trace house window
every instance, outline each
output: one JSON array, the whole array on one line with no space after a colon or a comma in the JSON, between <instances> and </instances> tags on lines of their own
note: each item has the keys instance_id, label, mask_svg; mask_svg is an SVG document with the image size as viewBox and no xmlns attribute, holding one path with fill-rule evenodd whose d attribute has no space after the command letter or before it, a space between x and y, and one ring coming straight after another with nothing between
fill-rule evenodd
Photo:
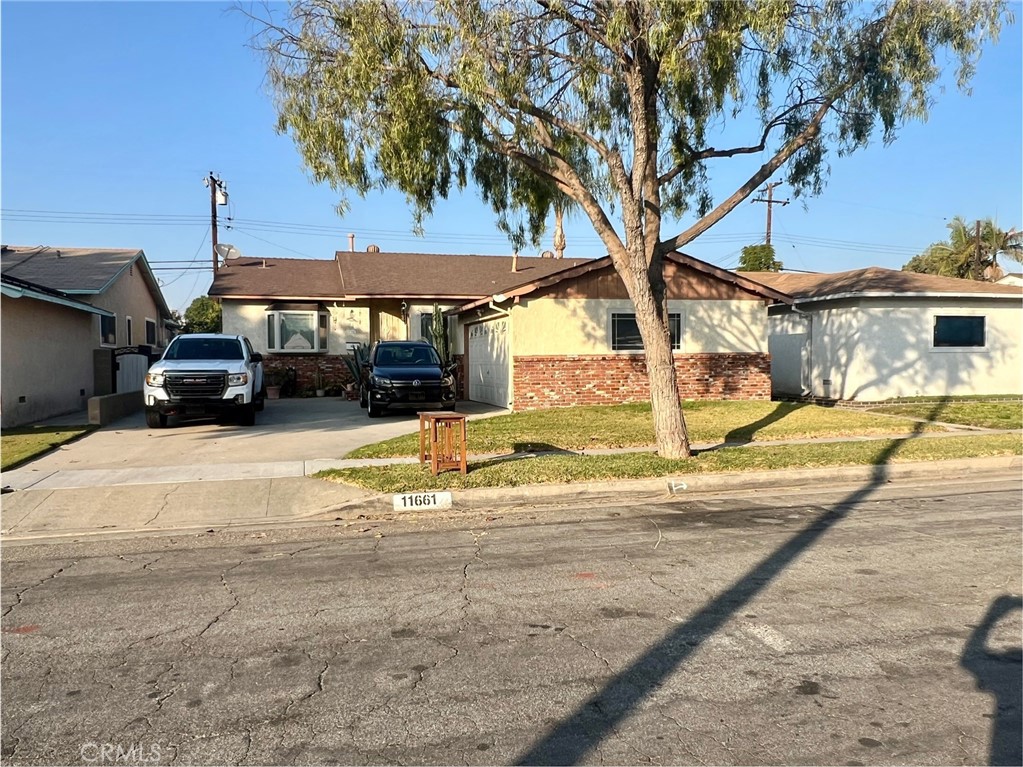
<instances>
[{"instance_id":1,"label":"house window","mask_svg":"<svg viewBox=\"0 0 1023 767\"><path fill-rule=\"evenodd\" d=\"M421 339L430 343L434 344L432 328L433 324L433 314L425 312L420 314L420 335Z\"/></svg>"},{"instance_id":2,"label":"house window","mask_svg":"<svg viewBox=\"0 0 1023 767\"><path fill-rule=\"evenodd\" d=\"M100 316L100 333L101 337L100 342L102 346L116 346L116 317L112 316Z\"/></svg>"},{"instance_id":3,"label":"house window","mask_svg":"<svg viewBox=\"0 0 1023 767\"><path fill-rule=\"evenodd\" d=\"M982 347L986 345L985 316L934 316L933 347Z\"/></svg>"},{"instance_id":4,"label":"house window","mask_svg":"<svg viewBox=\"0 0 1023 767\"><path fill-rule=\"evenodd\" d=\"M635 313L612 313L610 326L611 342L612 351L643 351L643 345L636 318ZM681 313L669 313L669 326L672 350L681 351Z\"/></svg>"},{"instance_id":5,"label":"house window","mask_svg":"<svg viewBox=\"0 0 1023 767\"><path fill-rule=\"evenodd\" d=\"M267 312L267 349L284 353L324 353L328 351L329 326L329 311L276 310Z\"/></svg>"},{"instance_id":6,"label":"house window","mask_svg":"<svg viewBox=\"0 0 1023 767\"><path fill-rule=\"evenodd\" d=\"M157 346L157 324L154 320L146 318L145 323L145 329L146 335L145 344L152 346Z\"/></svg>"},{"instance_id":7,"label":"house window","mask_svg":"<svg viewBox=\"0 0 1023 767\"><path fill-rule=\"evenodd\" d=\"M129 316L125 318L126 324L126 346L133 346L133 322L132 317Z\"/></svg>"}]
</instances>

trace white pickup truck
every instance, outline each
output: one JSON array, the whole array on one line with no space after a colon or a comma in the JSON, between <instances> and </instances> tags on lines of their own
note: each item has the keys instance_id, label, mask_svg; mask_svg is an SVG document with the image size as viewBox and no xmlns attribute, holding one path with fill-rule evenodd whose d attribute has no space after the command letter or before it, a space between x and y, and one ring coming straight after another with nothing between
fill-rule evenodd
<instances>
[{"instance_id":1,"label":"white pickup truck","mask_svg":"<svg viewBox=\"0 0 1023 767\"><path fill-rule=\"evenodd\" d=\"M186 334L174 337L160 359L151 366L146 376L143 391L147 425L151 428L165 427L169 416L183 417L234 414L239 424L245 426L254 425L256 412L263 410L265 397L262 355L254 351L248 339L239 335L211 334Z\"/></svg>"}]
</instances>

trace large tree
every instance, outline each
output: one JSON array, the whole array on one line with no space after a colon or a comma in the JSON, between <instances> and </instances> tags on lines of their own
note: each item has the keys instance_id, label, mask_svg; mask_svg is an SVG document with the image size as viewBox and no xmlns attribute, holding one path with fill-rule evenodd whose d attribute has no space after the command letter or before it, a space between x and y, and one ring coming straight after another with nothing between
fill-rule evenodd
<instances>
[{"instance_id":1,"label":"large tree","mask_svg":"<svg viewBox=\"0 0 1023 767\"><path fill-rule=\"evenodd\" d=\"M1004 8L998 3L892 0L888 2L676 0L296 0L281 21L265 18L257 46L266 52L281 131L291 133L315 181L363 194L384 186L402 190L420 222L452 188L474 184L515 246L538 242L553 203L568 201L585 215L599 235L634 304L644 345L658 453L675 459L690 454L670 341L662 258L708 230L776 173L782 173L796 195L819 192L828 170L828 152L849 153L876 137L888 143L904 120L925 117L944 61L955 61L960 87L968 82L984 39L997 36ZM742 184L719 200L710 195L709 172L714 163L728 159L747 163Z\"/></svg>"},{"instance_id":2,"label":"large tree","mask_svg":"<svg viewBox=\"0 0 1023 767\"><path fill-rule=\"evenodd\" d=\"M742 247L738 268L742 271L766 271L779 272L783 267L782 263L776 259L776 253L772 243L761 244Z\"/></svg>"},{"instance_id":3,"label":"large tree","mask_svg":"<svg viewBox=\"0 0 1023 767\"><path fill-rule=\"evenodd\" d=\"M218 301L208 296L199 296L193 300L185 311L183 319L182 332L187 333L212 333L221 331L222 321L222 307Z\"/></svg>"},{"instance_id":4,"label":"large tree","mask_svg":"<svg viewBox=\"0 0 1023 767\"><path fill-rule=\"evenodd\" d=\"M991 218L979 222L979 240L977 222L969 223L963 218L956 215L947 225L949 235L947 240L930 245L922 254L914 257L903 267L903 271L915 272L967 279L982 280L995 277L998 257L1004 256L1017 261L1023 261L1023 234L1013 229L1008 231L1001 230Z\"/></svg>"}]
</instances>

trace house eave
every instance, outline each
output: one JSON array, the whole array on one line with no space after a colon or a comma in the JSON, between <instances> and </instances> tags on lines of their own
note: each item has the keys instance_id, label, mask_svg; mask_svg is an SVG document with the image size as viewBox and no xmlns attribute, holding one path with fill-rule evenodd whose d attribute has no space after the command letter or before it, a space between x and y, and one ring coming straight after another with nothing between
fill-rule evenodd
<instances>
[{"instance_id":1,"label":"house eave","mask_svg":"<svg viewBox=\"0 0 1023 767\"><path fill-rule=\"evenodd\" d=\"M4 282L0 287L1 294L14 299L29 298L105 317L114 317L115 313L69 298L53 295L27 287L14 286Z\"/></svg>"}]
</instances>

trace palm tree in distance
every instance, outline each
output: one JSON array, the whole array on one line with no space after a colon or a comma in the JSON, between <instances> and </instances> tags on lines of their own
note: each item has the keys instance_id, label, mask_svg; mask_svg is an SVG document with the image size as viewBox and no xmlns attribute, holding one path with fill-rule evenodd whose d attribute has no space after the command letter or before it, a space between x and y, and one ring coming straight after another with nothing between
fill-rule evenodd
<instances>
[{"instance_id":1,"label":"palm tree in distance","mask_svg":"<svg viewBox=\"0 0 1023 767\"><path fill-rule=\"evenodd\" d=\"M956 216L947 225L950 234L947 241L931 244L923 254L916 256L902 268L908 271L984 281L998 280L1004 273L999 267L997 261L998 256L1004 256L1023 263L1023 233L1012 229L1005 231L1000 229L991 218L981 221L979 244L976 225L967 223L961 216Z\"/></svg>"}]
</instances>

